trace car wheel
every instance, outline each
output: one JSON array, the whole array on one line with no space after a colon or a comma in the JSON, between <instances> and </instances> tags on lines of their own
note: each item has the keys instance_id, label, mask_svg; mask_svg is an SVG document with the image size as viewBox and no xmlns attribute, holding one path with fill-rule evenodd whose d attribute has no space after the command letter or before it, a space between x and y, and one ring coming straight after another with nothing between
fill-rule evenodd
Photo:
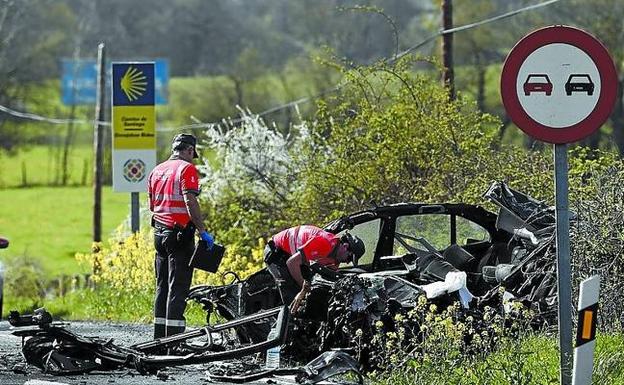
<instances>
[{"instance_id":1,"label":"car wheel","mask_svg":"<svg viewBox=\"0 0 624 385\"><path fill-rule=\"evenodd\" d=\"M569 96L571 96L572 92L570 91L566 91L566 95Z\"/></svg>"}]
</instances>

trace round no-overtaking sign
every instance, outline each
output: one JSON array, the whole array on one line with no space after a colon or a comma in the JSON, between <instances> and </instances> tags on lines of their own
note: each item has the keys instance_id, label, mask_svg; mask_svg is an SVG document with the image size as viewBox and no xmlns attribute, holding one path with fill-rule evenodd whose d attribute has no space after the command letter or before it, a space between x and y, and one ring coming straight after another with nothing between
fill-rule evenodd
<instances>
[{"instance_id":1,"label":"round no-overtaking sign","mask_svg":"<svg viewBox=\"0 0 624 385\"><path fill-rule=\"evenodd\" d=\"M579 29L566 26L552 26L532 32L517 43L505 60L501 77L501 95L507 112L514 123L527 134L537 139L558 144L574 142L584 138L599 128L608 118L613 108L617 92L617 77L614 64L607 50L599 41L589 34Z\"/></svg>"}]
</instances>

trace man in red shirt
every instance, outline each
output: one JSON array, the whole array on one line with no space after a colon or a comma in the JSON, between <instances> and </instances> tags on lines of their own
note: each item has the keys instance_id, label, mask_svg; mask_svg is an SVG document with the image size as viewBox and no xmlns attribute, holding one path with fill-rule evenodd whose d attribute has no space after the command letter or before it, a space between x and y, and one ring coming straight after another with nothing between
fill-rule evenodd
<instances>
[{"instance_id":1,"label":"man in red shirt","mask_svg":"<svg viewBox=\"0 0 624 385\"><path fill-rule=\"evenodd\" d=\"M185 318L183 314L186 306L185 300L191 283L192 271L189 262L194 250L194 233L196 229L200 238L206 241L209 247L215 242L204 226L197 197L200 191L198 171L191 161L198 156L196 150L196 138L189 134L179 134L174 137L172 145L172 155L168 160L156 166L149 175L148 184L149 206L152 213L152 223L154 230L156 289L154 305L154 338L158 338L184 332L185 328Z\"/></svg>"},{"instance_id":2,"label":"man in red shirt","mask_svg":"<svg viewBox=\"0 0 624 385\"><path fill-rule=\"evenodd\" d=\"M269 241L265 250L264 259L268 269L277 283L283 303L290 304L290 309L292 313L296 312L302 300L310 289L310 283L302 278L301 265L307 265L311 262L316 262L323 266L337 270L340 264L350 262L357 265L357 260L365 253L364 242L356 236L346 233L340 237L315 226L309 225L301 225L284 230L277 234Z\"/></svg>"}]
</instances>

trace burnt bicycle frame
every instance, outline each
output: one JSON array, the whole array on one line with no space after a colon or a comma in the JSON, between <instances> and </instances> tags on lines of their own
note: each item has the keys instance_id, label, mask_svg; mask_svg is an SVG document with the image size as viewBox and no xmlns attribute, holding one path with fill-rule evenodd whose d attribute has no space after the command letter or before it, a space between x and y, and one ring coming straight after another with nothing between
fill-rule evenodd
<instances>
[{"instance_id":1,"label":"burnt bicycle frame","mask_svg":"<svg viewBox=\"0 0 624 385\"><path fill-rule=\"evenodd\" d=\"M63 370L53 374L62 375L84 373L93 370L120 366L135 369L141 373L155 373L159 368L217 361L243 357L266 350L284 343L291 314L286 306L281 306L215 325L209 325L183 333L125 347L113 344L111 340L103 340L97 337L87 337L78 335L68 330L64 324L41 322L31 316L21 316L15 312L10 322L15 326L37 326L37 328L28 327L14 330L12 334L23 338L23 346L25 338L41 337L51 339L79 353L80 357L70 355L59 358L68 366ZM278 332L275 337L245 345L230 350L212 351L213 345L210 336L228 329L235 329L246 324L253 324L259 320L276 317L276 327ZM203 350L179 356L156 354L159 349L174 347L188 340L208 335L209 343ZM29 357L34 360L38 359L44 363L44 357ZM83 361L81 365L73 364L72 360L76 362ZM45 355L55 353L53 348ZM100 360L101 364L95 364L96 358ZM52 318L45 316L46 321Z\"/></svg>"}]
</instances>

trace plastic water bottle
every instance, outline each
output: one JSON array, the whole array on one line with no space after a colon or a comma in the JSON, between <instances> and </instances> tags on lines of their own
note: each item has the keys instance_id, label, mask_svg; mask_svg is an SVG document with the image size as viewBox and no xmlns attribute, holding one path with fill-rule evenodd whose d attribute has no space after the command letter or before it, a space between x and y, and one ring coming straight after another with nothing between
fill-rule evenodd
<instances>
[{"instance_id":1,"label":"plastic water bottle","mask_svg":"<svg viewBox=\"0 0 624 385\"><path fill-rule=\"evenodd\" d=\"M266 351L266 363L265 365L267 369L275 369L279 368L280 364L280 352L281 346L277 344L277 346L270 348ZM270 340L278 336L278 331L276 326L273 326L268 336L269 341Z\"/></svg>"}]
</instances>

